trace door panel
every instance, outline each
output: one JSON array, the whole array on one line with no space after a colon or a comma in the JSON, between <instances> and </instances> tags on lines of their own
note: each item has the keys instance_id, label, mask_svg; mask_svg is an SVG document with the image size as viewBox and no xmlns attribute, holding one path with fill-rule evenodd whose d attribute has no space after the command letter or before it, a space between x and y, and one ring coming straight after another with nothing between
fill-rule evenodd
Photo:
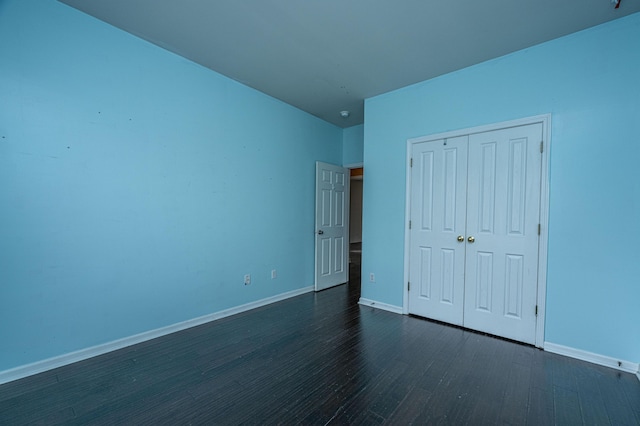
<instances>
[{"instance_id":1,"label":"door panel","mask_svg":"<svg viewBox=\"0 0 640 426\"><path fill-rule=\"evenodd\" d=\"M348 233L349 177L348 169L326 163L316 162L316 232L315 289L317 291L347 282L348 241L347 237Z\"/></svg>"},{"instance_id":2,"label":"door panel","mask_svg":"<svg viewBox=\"0 0 640 426\"><path fill-rule=\"evenodd\" d=\"M411 290L409 294L409 312L458 325L462 325L464 301L464 243L457 242L458 235L464 235L466 198L467 136L456 138L426 142L414 145L412 153L413 163L411 170L411 217L413 218L410 233L411 242L410 253L410 275Z\"/></svg>"},{"instance_id":3,"label":"door panel","mask_svg":"<svg viewBox=\"0 0 640 426\"><path fill-rule=\"evenodd\" d=\"M493 299L492 295L494 274L493 273L493 253L485 252L476 252L476 272L475 280L468 280L466 284L473 283L475 282L475 309L478 311L483 311L490 314L493 310L492 303Z\"/></svg>"},{"instance_id":4,"label":"door panel","mask_svg":"<svg viewBox=\"0 0 640 426\"><path fill-rule=\"evenodd\" d=\"M539 147L542 136L542 124L517 127L469 135L469 148L467 216L466 235L474 238L474 242L466 241L466 268L464 325L470 328L529 343L534 343L536 326L535 310L537 289L538 227L540 192L540 172L541 158Z\"/></svg>"}]
</instances>

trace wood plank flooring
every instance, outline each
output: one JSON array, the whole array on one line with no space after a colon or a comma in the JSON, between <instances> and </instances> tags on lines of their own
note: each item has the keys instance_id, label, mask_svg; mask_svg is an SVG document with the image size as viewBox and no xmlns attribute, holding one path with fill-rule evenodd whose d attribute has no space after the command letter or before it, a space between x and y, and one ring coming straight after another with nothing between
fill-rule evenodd
<instances>
[{"instance_id":1,"label":"wood plank flooring","mask_svg":"<svg viewBox=\"0 0 640 426\"><path fill-rule=\"evenodd\" d=\"M576 424L640 425L640 383L634 375L543 352L534 348L408 316L394 314L358 305L360 275L354 268L352 283L314 294L308 294L0 386L0 425L44 424L48 425L125 424L287 424L455 424L572 425Z\"/></svg>"}]
</instances>

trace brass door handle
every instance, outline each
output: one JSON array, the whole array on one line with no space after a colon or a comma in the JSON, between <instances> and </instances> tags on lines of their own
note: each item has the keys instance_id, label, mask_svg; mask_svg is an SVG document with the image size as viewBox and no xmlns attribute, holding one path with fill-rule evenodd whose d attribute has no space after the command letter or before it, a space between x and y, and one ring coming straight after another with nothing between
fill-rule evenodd
<instances>
[{"instance_id":1,"label":"brass door handle","mask_svg":"<svg viewBox=\"0 0 640 426\"><path fill-rule=\"evenodd\" d=\"M470 236L469 238L468 236L468 241L469 243L473 243L475 240L476 239L472 236Z\"/></svg>"},{"instance_id":2,"label":"brass door handle","mask_svg":"<svg viewBox=\"0 0 640 426\"><path fill-rule=\"evenodd\" d=\"M464 242L464 237L461 235L460 234L457 238L457 241L460 242Z\"/></svg>"}]
</instances>

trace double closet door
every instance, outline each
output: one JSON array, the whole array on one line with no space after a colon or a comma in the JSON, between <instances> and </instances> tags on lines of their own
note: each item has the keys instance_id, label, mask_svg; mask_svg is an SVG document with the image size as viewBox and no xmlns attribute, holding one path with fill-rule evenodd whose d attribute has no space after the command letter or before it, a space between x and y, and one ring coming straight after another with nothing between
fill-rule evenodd
<instances>
[{"instance_id":1,"label":"double closet door","mask_svg":"<svg viewBox=\"0 0 640 426\"><path fill-rule=\"evenodd\" d=\"M410 188L409 313L532 344L535 343L536 330L541 169L542 123L521 126L413 144Z\"/></svg>"}]
</instances>

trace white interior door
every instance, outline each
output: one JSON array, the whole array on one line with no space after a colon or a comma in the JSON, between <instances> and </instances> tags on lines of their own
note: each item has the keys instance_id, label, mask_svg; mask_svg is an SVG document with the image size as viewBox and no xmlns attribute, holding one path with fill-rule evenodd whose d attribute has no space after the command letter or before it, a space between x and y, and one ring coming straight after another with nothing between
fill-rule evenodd
<instances>
[{"instance_id":1,"label":"white interior door","mask_svg":"<svg viewBox=\"0 0 640 426\"><path fill-rule=\"evenodd\" d=\"M316 174L315 261L315 290L319 291L340 284L345 283L348 279L348 237L349 201L349 170L332 164L316 162Z\"/></svg>"},{"instance_id":2,"label":"white interior door","mask_svg":"<svg viewBox=\"0 0 640 426\"><path fill-rule=\"evenodd\" d=\"M535 344L538 255L538 226L539 222L542 124L529 125L470 135L469 140L469 171L468 175L466 268L464 325L470 328L528 343Z\"/></svg>"},{"instance_id":3,"label":"white interior door","mask_svg":"<svg viewBox=\"0 0 640 426\"><path fill-rule=\"evenodd\" d=\"M535 344L540 201L542 124L538 123L444 139L417 143L412 146L411 161L409 256L409 283L408 309L411 313L528 343Z\"/></svg>"},{"instance_id":4,"label":"white interior door","mask_svg":"<svg viewBox=\"0 0 640 426\"><path fill-rule=\"evenodd\" d=\"M411 186L410 275L411 290L409 294L409 312L434 319L458 325L463 325L465 246L464 242L466 213L467 157L467 135L457 138L437 140L415 144L412 148ZM458 242L458 235L463 240Z\"/></svg>"}]
</instances>

